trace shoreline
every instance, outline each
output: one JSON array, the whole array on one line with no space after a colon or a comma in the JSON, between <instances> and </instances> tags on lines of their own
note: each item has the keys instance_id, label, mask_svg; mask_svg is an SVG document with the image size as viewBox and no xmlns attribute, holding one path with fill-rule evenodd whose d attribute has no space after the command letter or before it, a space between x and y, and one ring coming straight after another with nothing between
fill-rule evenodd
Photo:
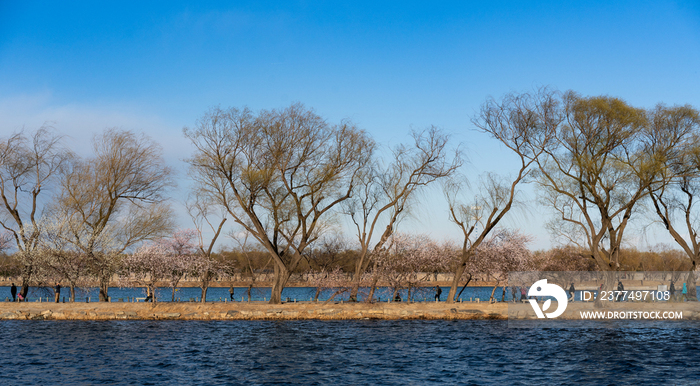
<instances>
[{"instance_id":1,"label":"shoreline","mask_svg":"<svg viewBox=\"0 0 700 386\"><path fill-rule=\"evenodd\" d=\"M139 302L81 303L0 302L0 320L85 320L95 321L118 320L199 320L203 321L222 320L399 320L538 320L528 303L495 302L461 302L450 304L443 302L399 302L351 303L338 301L330 302L290 302L275 304L259 301L246 302L170 302L148 303ZM700 302L658 303L630 302L611 304L597 310L592 302L571 302L566 312L556 320L582 320L580 311L683 311L685 321L700 321Z\"/></svg>"},{"instance_id":2,"label":"shoreline","mask_svg":"<svg viewBox=\"0 0 700 386\"><path fill-rule=\"evenodd\" d=\"M417 302L413 303L397 302L356 303L338 302L289 302L275 305L260 301L247 302L189 302L131 303L127 302L105 303L54 303L26 302L22 303L0 302L0 320L202 320L366 320L370 319L391 320L538 320L529 303L496 302L465 302L448 304L444 302ZM700 321L700 302L658 303L630 302L611 304L597 310L592 302L571 302L566 312L556 320L582 320L580 311L683 311L685 321Z\"/></svg>"},{"instance_id":3,"label":"shoreline","mask_svg":"<svg viewBox=\"0 0 700 386\"><path fill-rule=\"evenodd\" d=\"M507 318L508 306L504 303L437 303L378 303L306 302L286 303L274 305L262 302L154 303L48 303L28 302L26 303L0 303L0 320L357 320L378 319L382 320L413 319L463 320L486 319L503 320Z\"/></svg>"}]
</instances>

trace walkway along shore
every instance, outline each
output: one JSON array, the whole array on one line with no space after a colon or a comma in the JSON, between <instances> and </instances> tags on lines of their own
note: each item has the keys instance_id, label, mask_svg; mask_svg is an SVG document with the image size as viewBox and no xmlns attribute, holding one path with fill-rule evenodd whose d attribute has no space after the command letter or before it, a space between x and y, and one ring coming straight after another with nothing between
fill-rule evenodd
<instances>
[{"instance_id":1,"label":"walkway along shore","mask_svg":"<svg viewBox=\"0 0 700 386\"><path fill-rule=\"evenodd\" d=\"M298 302L274 305L263 302L220 302L198 303L194 302L130 303L126 302L106 303L53 303L27 302L23 303L1 302L0 307L0 320L310 320L353 320L374 319L395 320L400 319L487 320L538 320L529 303L505 303L469 302L449 304L443 302L389 303ZM555 319L560 320L583 320L582 312L593 311L614 311L627 313L626 319L642 319L629 316L633 312L660 312L681 312L683 321L700 321L700 302L657 303L635 302L612 303L601 309L596 309L592 302L569 303L565 313ZM557 309L557 304L553 303L550 311Z\"/></svg>"},{"instance_id":2,"label":"walkway along shore","mask_svg":"<svg viewBox=\"0 0 700 386\"><path fill-rule=\"evenodd\" d=\"M40 303L36 302L18 303L5 302L0 304L0 320L301 320L314 319L318 320L409 319L505 319L507 315L507 305L503 303L457 303L453 304L441 303L346 303L302 302L273 305L263 302L165 303Z\"/></svg>"}]
</instances>

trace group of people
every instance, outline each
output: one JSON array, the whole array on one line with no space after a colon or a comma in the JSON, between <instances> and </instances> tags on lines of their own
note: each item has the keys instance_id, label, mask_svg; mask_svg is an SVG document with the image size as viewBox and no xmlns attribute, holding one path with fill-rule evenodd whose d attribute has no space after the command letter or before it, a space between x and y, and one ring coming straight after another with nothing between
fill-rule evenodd
<instances>
[{"instance_id":1,"label":"group of people","mask_svg":"<svg viewBox=\"0 0 700 386\"><path fill-rule=\"evenodd\" d=\"M520 298L518 300L518 288L517 286L513 286L512 288L511 286L511 293L512 301L515 302L519 301L522 302L527 299L527 297L528 287L524 286L519 287Z\"/></svg>"},{"instance_id":2,"label":"group of people","mask_svg":"<svg viewBox=\"0 0 700 386\"><path fill-rule=\"evenodd\" d=\"M25 300L24 296L20 293L18 293L16 285L13 283L11 283L10 291L12 298L13 303L17 301L21 302ZM56 283L54 290L55 290L55 303L59 303L61 287L59 283Z\"/></svg>"},{"instance_id":3,"label":"group of people","mask_svg":"<svg viewBox=\"0 0 700 386\"><path fill-rule=\"evenodd\" d=\"M678 300L674 283L673 281L670 281L669 289L670 299L676 301ZM681 299L683 299L687 298L688 292L686 284L684 282L681 291Z\"/></svg>"},{"instance_id":4,"label":"group of people","mask_svg":"<svg viewBox=\"0 0 700 386\"><path fill-rule=\"evenodd\" d=\"M435 286L435 297L434 297L436 302L439 302L441 297L442 291L442 290L439 286ZM393 299L394 302L401 302L402 300L399 291L396 291L396 293Z\"/></svg>"}]
</instances>

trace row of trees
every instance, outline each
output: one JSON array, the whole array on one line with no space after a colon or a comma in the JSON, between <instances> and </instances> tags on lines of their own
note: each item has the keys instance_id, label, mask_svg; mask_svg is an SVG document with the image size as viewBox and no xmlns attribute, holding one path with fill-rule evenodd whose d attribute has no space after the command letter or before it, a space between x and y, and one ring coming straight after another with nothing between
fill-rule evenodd
<instances>
[{"instance_id":1,"label":"row of trees","mask_svg":"<svg viewBox=\"0 0 700 386\"><path fill-rule=\"evenodd\" d=\"M620 250L631 218L645 212L644 203L652 203L658 218L691 259L693 271L698 261L697 221L693 204L700 170L698 140L700 120L697 110L689 106L658 106L649 110L636 108L619 99L605 96L584 97L570 91L562 93L544 88L533 93L511 94L500 100L489 99L473 120L474 125L509 148L520 160L515 176L507 179L492 175L484 176L471 202L463 199L465 181L456 173L462 162L460 154L447 152L447 138L434 129L415 135L415 146L395 148L394 158L383 162L371 156L375 146L362 132L346 123L330 127L297 104L284 111L261 112L257 117L247 110L211 110L186 134L198 148L190 162L203 190L266 248L274 259L277 280L273 288L273 302L278 301L282 288L308 248L322 231L323 221L338 206L351 217L363 253L355 269L356 289L370 264L377 270L380 256L397 223L418 189L437 180L444 180L452 220L463 232L462 253L448 297L452 301L474 254L512 208L519 184L533 180L540 188L540 199L558 214L550 226L553 233L586 250L585 259L592 259L600 271L620 271ZM614 276L610 274L605 289L612 289Z\"/></svg>"},{"instance_id":2,"label":"row of trees","mask_svg":"<svg viewBox=\"0 0 700 386\"><path fill-rule=\"evenodd\" d=\"M540 89L533 93L510 94L500 100L488 99L473 120L475 126L510 149L520 160L511 178L487 174L471 186L459 171L464 159L459 149L450 145L449 137L434 127L413 134L413 142L382 152L370 136L347 121L333 125L298 103L282 110L212 109L183 132L196 149L187 161L196 187L187 205L195 227L196 253L211 263L213 250L229 219L240 231L234 239L253 242L268 254L274 275L271 303L281 302L281 290L326 234L346 218L351 225L359 251L354 263L351 297L355 300L361 287L375 288L390 251L402 244L394 235L401 220L419 201L419 192L427 186L441 181L449 204L449 218L462 232L461 246L448 299L453 302L461 282L467 281L479 249L506 236L498 227L514 206L519 185L533 181L539 188L541 200L558 214L550 225L553 234L584 251L582 260L593 261L597 269L609 272L622 269L620 252L631 218L652 211L696 267L700 252L694 202L700 172L699 113L691 106L658 106L650 110L635 108L619 99L605 96L585 98L575 93ZM119 130L108 130L94 139L94 156L79 160L50 130L40 129L30 139L19 133L4 140L0 154L0 193L4 204L0 223L13 239L22 265L22 293L37 270L37 258L48 250L56 256L57 266L71 265L69 256L78 256L86 262L84 269L99 280L101 300L106 300L109 281L119 268L118 258L148 240L158 239L173 232L173 215L165 200L167 189L173 186L172 171L164 165L158 145L146 137ZM410 265L414 253L407 247L398 260ZM213 268L204 275L206 283L217 271ZM52 195L42 193L53 187Z\"/></svg>"},{"instance_id":3,"label":"row of trees","mask_svg":"<svg viewBox=\"0 0 700 386\"><path fill-rule=\"evenodd\" d=\"M254 287L256 280L268 281L271 260L265 250L240 248L214 254L210 260L198 250L195 229L177 231L172 236L144 244L132 253L118 257L117 282L122 286L141 286L146 288L148 295L155 296L155 285L169 285L173 291L183 279L198 282L205 298L211 278L227 281L243 281ZM370 286L378 282L395 290L408 288L410 293L419 291L429 282L434 283L438 275L450 277L459 261L460 247L452 242L437 242L426 235L395 233L377 258L377 270L368 272L362 280L362 295L366 298L376 289ZM530 253L527 248L528 237L512 231L503 230L494 233L481 247L468 266L466 284L478 278L497 285L504 284L508 271L534 270L541 271L596 271L594 260L581 258L586 252L572 246ZM353 275L356 262L360 257L361 251L338 236L322 239L313 246L296 272L294 280L318 288L317 296L323 289L332 290L337 294L350 293L354 286ZM61 282L69 287L72 301L75 297L75 287L93 286L96 280L87 268L89 262L78 254L61 257L47 252L39 256L33 282L34 286L49 286L56 282ZM645 251L626 249L621 252L621 267L627 271L688 271L692 265L683 252L662 245L660 249ZM0 259L0 276L13 277L21 272L19 262L11 255Z\"/></svg>"},{"instance_id":4,"label":"row of trees","mask_svg":"<svg viewBox=\"0 0 700 386\"><path fill-rule=\"evenodd\" d=\"M175 290L183 279L199 282L202 292L202 302L206 299L209 282L214 279L231 281L232 277L254 283L257 275L266 274L267 263L263 264L262 251L246 250L217 254L208 259L201 251L196 244L197 230L178 230L170 236L145 243L131 253L113 257L115 278L120 286L145 286L148 297L155 297L155 287L166 284L172 288L171 300L175 300ZM449 242L438 243L425 235L411 235L403 233L394 233L387 241L386 246L376 257L376 265L361 279L362 295L366 298L373 298L378 283L391 287L394 291L393 297L399 289L407 288L410 294L424 287L432 276L452 271L457 262L459 248ZM317 296L323 289L333 289L337 294L355 291L354 265L361 256L361 250L350 250L347 243L327 242L321 243L311 250L295 273L298 279L318 288ZM70 288L70 301L75 301L76 288L92 286L99 279L90 268L91 262L87 255L61 249L60 245L42 245L35 260L33 285L49 286L58 281ZM500 282L505 279L504 271L523 269L530 253L524 245L528 238L516 233L504 231L485 243L470 264L469 275L490 278ZM19 260L10 258L9 264L4 265L3 276L11 276L22 273L17 264ZM350 268L346 271L341 268L339 259L341 255L350 260ZM56 241L54 230L46 228L46 236L42 240ZM247 254L256 255L257 259L246 255L243 262L235 257Z\"/></svg>"},{"instance_id":5,"label":"row of trees","mask_svg":"<svg viewBox=\"0 0 700 386\"><path fill-rule=\"evenodd\" d=\"M120 256L141 243L165 235L174 228L173 212L165 201L166 188L173 186L172 171L164 165L160 147L148 138L125 131L109 129L94 138L93 157L79 158L63 143L63 139L48 128L41 128L28 137L23 133L12 135L0 144L0 198L2 202L0 225L14 242L15 254L21 265L21 294L26 297L30 282L39 274L38 267L49 267L73 285L78 278L88 274L96 278L99 284L101 301L107 300L109 283L119 267Z\"/></svg>"},{"instance_id":6,"label":"row of trees","mask_svg":"<svg viewBox=\"0 0 700 386\"><path fill-rule=\"evenodd\" d=\"M183 279L199 284L204 302L211 279L243 281L249 284L249 294L257 279L268 280L270 261L268 254L261 250L239 248L235 251L223 252L207 258L197 246L197 230L178 230L171 236L143 244L132 253L116 257L116 280L120 286L144 286L148 296L156 298L155 286L171 286L171 300L175 300L175 290ZM409 234L396 232L388 240L385 247L376 256L376 264L361 278L360 298L375 298L377 283L392 288L392 299L400 289L408 289L409 299L415 295L432 295L432 288L425 285L434 285L440 274L445 281L460 262L461 248L453 242L438 242L423 234ZM498 230L483 242L465 269L465 280L457 298L470 282L478 280L486 281L494 286L493 299L496 287L508 284L508 273L515 271L591 271L596 269L593 259L582 259L585 251L572 246L531 253L527 247L529 237L510 230ZM340 294L352 294L355 288L354 267L362 252L336 236L315 244L295 272L296 280L317 288L316 298L325 290L332 291L329 300ZM76 253L58 255L59 247L43 249L36 262L33 285L48 286L60 281L70 289L70 302L75 300L77 288L91 286L98 280L89 269L90 261L83 255ZM624 270L669 271L687 271L691 264L681 251L666 249L644 252L628 249L621 252L621 264ZM20 273L11 257L8 264L2 264L2 276L12 276Z\"/></svg>"}]
</instances>

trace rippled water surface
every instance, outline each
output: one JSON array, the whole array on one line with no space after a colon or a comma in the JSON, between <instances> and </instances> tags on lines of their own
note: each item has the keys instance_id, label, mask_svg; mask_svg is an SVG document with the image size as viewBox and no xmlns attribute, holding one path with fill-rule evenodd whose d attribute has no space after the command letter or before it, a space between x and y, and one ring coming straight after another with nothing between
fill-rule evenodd
<instances>
[{"instance_id":1,"label":"rippled water surface","mask_svg":"<svg viewBox=\"0 0 700 386\"><path fill-rule=\"evenodd\" d=\"M120 321L92 322L0 321L0 339L3 353L0 357L0 385L95 384L178 385L255 385L278 384L320 385L380 384L393 385L469 384L481 385L499 384L698 384L700 369L697 365L699 329L651 328L644 324L620 329L509 329L506 322L493 321L222 321L210 322L188 321Z\"/></svg>"}]
</instances>

